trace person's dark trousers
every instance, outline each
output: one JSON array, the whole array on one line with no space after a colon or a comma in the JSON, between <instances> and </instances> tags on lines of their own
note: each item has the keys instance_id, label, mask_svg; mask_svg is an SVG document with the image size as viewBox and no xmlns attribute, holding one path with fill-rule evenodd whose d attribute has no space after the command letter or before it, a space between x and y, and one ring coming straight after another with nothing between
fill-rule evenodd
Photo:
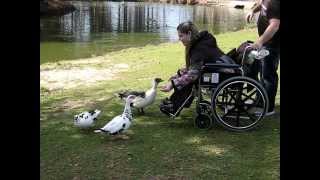
<instances>
[{"instance_id":1,"label":"person's dark trousers","mask_svg":"<svg viewBox=\"0 0 320 180\"><path fill-rule=\"evenodd\" d=\"M267 92L269 101L269 105L268 112L270 112L274 110L275 102L275 98L277 93L278 83L278 76L277 71L279 63L280 56L280 52L275 49L266 47L268 48L270 54L264 58L263 62L259 61L261 60L257 60L249 67L249 71L246 74L247 77L250 77L258 81L258 73L261 69L262 71L262 77L263 79L262 84Z\"/></svg>"},{"instance_id":2,"label":"person's dark trousers","mask_svg":"<svg viewBox=\"0 0 320 180\"><path fill-rule=\"evenodd\" d=\"M269 100L269 107L268 112L270 112L274 110L275 104L275 100L277 92L278 86L278 79L279 79L277 71L279 63L280 57L280 53L278 50L271 48L266 48L268 49L270 54L264 58L262 65L262 71L263 85L267 92Z\"/></svg>"}]
</instances>

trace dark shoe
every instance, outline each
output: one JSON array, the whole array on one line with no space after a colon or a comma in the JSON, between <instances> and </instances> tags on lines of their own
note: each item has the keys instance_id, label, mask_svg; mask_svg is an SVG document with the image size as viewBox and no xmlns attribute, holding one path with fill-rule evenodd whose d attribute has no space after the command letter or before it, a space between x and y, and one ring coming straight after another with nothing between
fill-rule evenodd
<instances>
[{"instance_id":1,"label":"dark shoe","mask_svg":"<svg viewBox=\"0 0 320 180\"><path fill-rule=\"evenodd\" d=\"M162 102L163 105L173 104L172 103L169 99L170 98L165 98Z\"/></svg>"},{"instance_id":2,"label":"dark shoe","mask_svg":"<svg viewBox=\"0 0 320 180\"><path fill-rule=\"evenodd\" d=\"M173 110L173 104L169 101L167 101L167 99L165 100L161 103L159 107L160 107L160 111L169 116L172 116L169 114L172 114Z\"/></svg>"},{"instance_id":3,"label":"dark shoe","mask_svg":"<svg viewBox=\"0 0 320 180\"><path fill-rule=\"evenodd\" d=\"M171 112L169 112L165 109L164 108L160 108L160 111L170 117L171 116L170 113Z\"/></svg>"}]
</instances>

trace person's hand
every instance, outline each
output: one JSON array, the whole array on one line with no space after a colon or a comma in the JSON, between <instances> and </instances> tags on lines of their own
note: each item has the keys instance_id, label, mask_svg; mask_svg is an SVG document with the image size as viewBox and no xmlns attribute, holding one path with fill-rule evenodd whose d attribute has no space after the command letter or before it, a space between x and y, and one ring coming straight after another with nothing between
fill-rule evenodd
<instances>
[{"instance_id":1,"label":"person's hand","mask_svg":"<svg viewBox=\"0 0 320 180\"><path fill-rule=\"evenodd\" d=\"M169 83L164 86L162 86L160 90L163 92L168 92L172 90L173 88L172 84L170 83L172 82Z\"/></svg>"},{"instance_id":2,"label":"person's hand","mask_svg":"<svg viewBox=\"0 0 320 180\"><path fill-rule=\"evenodd\" d=\"M260 50L261 49L263 44L259 41L254 42L251 46L251 48L258 50Z\"/></svg>"},{"instance_id":3,"label":"person's hand","mask_svg":"<svg viewBox=\"0 0 320 180\"><path fill-rule=\"evenodd\" d=\"M246 15L246 19L247 23L249 23L253 20L254 14L255 13L251 12Z\"/></svg>"},{"instance_id":4,"label":"person's hand","mask_svg":"<svg viewBox=\"0 0 320 180\"><path fill-rule=\"evenodd\" d=\"M182 73L188 70L186 69L188 68L184 67L179 69L180 73Z\"/></svg>"}]
</instances>

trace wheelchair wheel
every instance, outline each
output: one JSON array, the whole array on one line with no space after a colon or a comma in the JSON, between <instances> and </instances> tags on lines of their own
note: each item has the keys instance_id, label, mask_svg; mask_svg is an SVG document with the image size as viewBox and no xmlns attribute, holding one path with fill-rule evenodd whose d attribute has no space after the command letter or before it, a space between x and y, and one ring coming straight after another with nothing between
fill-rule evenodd
<instances>
[{"instance_id":1,"label":"wheelchair wheel","mask_svg":"<svg viewBox=\"0 0 320 180\"><path fill-rule=\"evenodd\" d=\"M220 124L227 129L233 131L241 132L249 130L255 128L259 123L264 116L267 110L269 103L267 94L265 90L262 85L258 82L252 79L247 77L237 76L238 77L233 77L221 82L215 90L212 97L212 108L213 116L218 122Z\"/></svg>"},{"instance_id":2,"label":"wheelchair wheel","mask_svg":"<svg viewBox=\"0 0 320 180\"><path fill-rule=\"evenodd\" d=\"M206 130L211 128L213 123L211 107L211 103L207 101L200 101L196 108L197 110L197 117L195 119L195 125L197 128Z\"/></svg>"}]
</instances>

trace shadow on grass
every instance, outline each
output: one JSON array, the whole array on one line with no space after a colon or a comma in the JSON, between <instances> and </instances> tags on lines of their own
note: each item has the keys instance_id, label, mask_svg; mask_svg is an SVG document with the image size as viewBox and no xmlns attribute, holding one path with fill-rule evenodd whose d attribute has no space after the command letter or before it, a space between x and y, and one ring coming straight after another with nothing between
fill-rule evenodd
<instances>
[{"instance_id":1,"label":"shadow on grass","mask_svg":"<svg viewBox=\"0 0 320 180\"><path fill-rule=\"evenodd\" d=\"M164 179L171 177L190 178L230 178L237 177L241 179L251 177L269 178L278 176L279 158L279 113L274 116L265 118L257 128L251 131L242 133L231 132L215 123L212 129L204 131L194 127L194 108L184 109L178 118L172 119L161 113L158 107L159 99L153 105L145 109L146 115L138 115L136 110L132 110L134 118L131 128L123 134L125 138L93 133L93 129L102 127L115 116L122 113L125 103L119 99L114 99L96 102L95 107L102 110L97 122L93 128L83 130L73 127L73 114L76 110L71 110L63 109L64 113L57 111L48 113L47 124L41 128L41 174L45 177L57 177L70 179L76 176L82 178L91 177L97 179L111 178L120 179L131 177L142 179L147 179L151 177L160 177ZM275 109L279 110L280 106Z\"/></svg>"}]
</instances>

